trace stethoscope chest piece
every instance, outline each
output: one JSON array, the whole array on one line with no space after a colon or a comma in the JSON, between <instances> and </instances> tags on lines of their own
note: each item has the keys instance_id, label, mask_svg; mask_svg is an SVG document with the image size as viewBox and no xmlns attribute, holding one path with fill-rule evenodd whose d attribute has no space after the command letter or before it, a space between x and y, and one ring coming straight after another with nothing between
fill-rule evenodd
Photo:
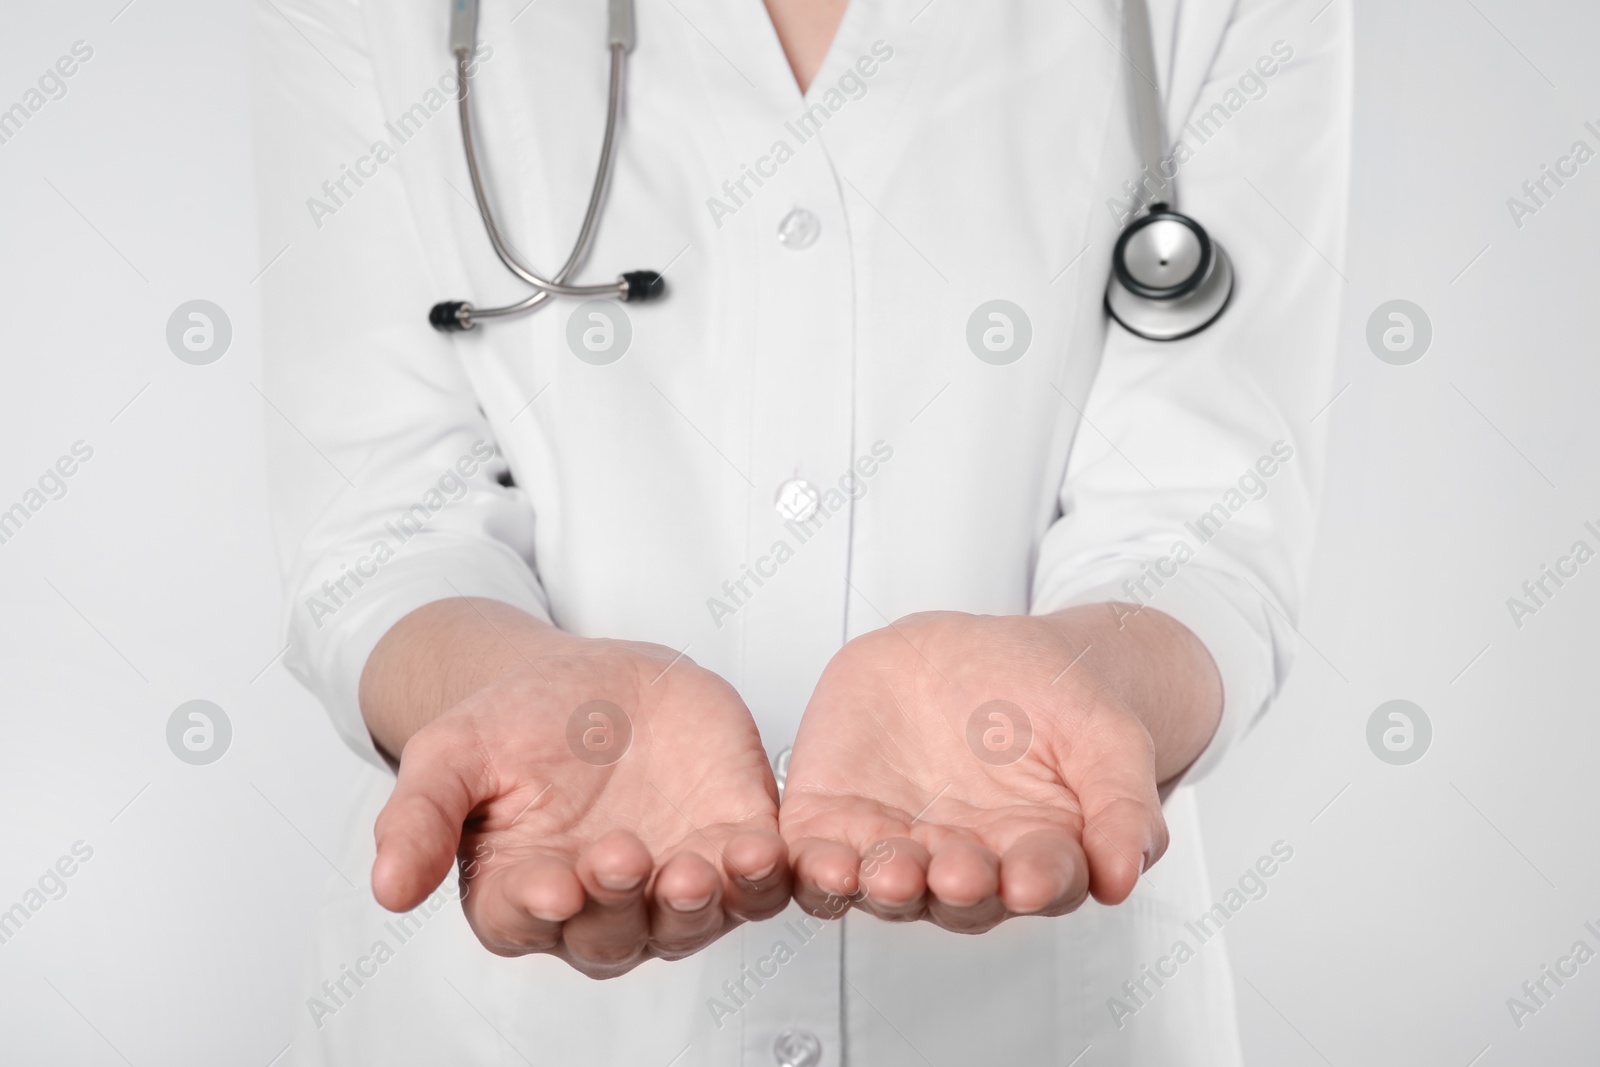
<instances>
[{"instance_id":1,"label":"stethoscope chest piece","mask_svg":"<svg viewBox=\"0 0 1600 1067\"><path fill-rule=\"evenodd\" d=\"M1138 336L1157 341L1177 340L1199 332L1216 320L1227 306L1233 290L1234 272L1228 255L1193 218L1158 205L1123 231L1113 251L1112 275L1106 292L1106 305L1113 318Z\"/></svg>"}]
</instances>

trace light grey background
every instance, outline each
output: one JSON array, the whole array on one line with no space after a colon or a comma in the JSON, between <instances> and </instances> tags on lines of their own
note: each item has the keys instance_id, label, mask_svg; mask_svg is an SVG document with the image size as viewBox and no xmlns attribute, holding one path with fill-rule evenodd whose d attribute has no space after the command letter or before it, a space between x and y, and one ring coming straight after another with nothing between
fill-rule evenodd
<instances>
[{"instance_id":1,"label":"light grey background","mask_svg":"<svg viewBox=\"0 0 1600 1067\"><path fill-rule=\"evenodd\" d=\"M1590 162L1519 230L1505 201L1600 123L1599 13L1590 3L1498 0L1357 0L1356 158L1339 392L1326 412L1335 446L1298 670L1282 702L1203 790L1209 858L1218 893L1280 838L1296 850L1263 898L1229 923L1247 1058L1262 1065L1593 1063L1600 1027L1600 962L1591 962L1519 1030L1505 1000L1600 922L1600 865L1593 850L1600 737L1593 644L1600 630L1600 560L1589 564L1519 630L1505 600L1600 521L1595 293L1600 290L1600 158ZM94 855L0 952L0 1063L286 1065L300 937L322 881L365 874L329 870L351 786L364 771L278 661L276 571L263 498L262 424L278 417L261 393L253 280L289 250L257 247L253 226L244 4L178 0L103 1L9 9L0 47L0 107L10 106L77 39L95 55L0 153L0 290L6 294L0 430L0 510L81 439L95 455L1 551L0 911L11 906L80 839ZM1411 367L1380 363L1363 339L1369 312L1396 297L1422 305L1434 323L1432 350ZM196 297L225 307L235 330L230 352L209 367L180 363L165 346L168 314ZM1366 749L1367 716L1391 698L1415 700L1434 724L1431 751L1412 766L1388 766ZM233 722L232 748L211 766L185 765L166 748L167 717L192 698L217 702Z\"/></svg>"}]
</instances>

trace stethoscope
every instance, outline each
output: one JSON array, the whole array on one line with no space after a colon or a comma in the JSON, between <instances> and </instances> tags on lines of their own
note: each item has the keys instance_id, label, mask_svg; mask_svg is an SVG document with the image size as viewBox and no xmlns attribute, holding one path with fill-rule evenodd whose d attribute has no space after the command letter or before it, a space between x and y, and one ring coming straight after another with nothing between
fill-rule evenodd
<instances>
[{"instance_id":1,"label":"stethoscope","mask_svg":"<svg viewBox=\"0 0 1600 1067\"><path fill-rule=\"evenodd\" d=\"M583 223L571 253L554 277L547 280L526 264L504 239L489 204L477 155L469 94L470 58L475 48L478 0L451 0L450 47L457 61L458 107L463 147L477 208L495 252L506 268L536 291L519 302L499 307L479 308L466 301L442 302L431 307L428 322L440 331L468 331L484 320L515 317L535 310L553 296L599 299L608 297L624 301L648 301L663 295L666 285L660 272L645 270L626 272L610 284L572 285L566 282L588 253L612 170L613 152L627 54L633 47L635 39L632 0L609 0L608 47L611 58L606 124L598 167Z\"/></svg>"},{"instance_id":2,"label":"stethoscope","mask_svg":"<svg viewBox=\"0 0 1600 1067\"><path fill-rule=\"evenodd\" d=\"M1132 333L1154 341L1176 340L1201 332L1221 315L1233 291L1234 273L1229 256L1196 220L1176 210L1175 172L1168 176L1164 167L1165 126L1157 87L1151 24L1145 0L1123 0L1143 176L1158 183L1164 196L1149 205L1125 228L1115 245L1105 304L1112 317ZM459 117L464 152L478 210L495 253L509 271L536 290L521 301L500 307L478 308L466 301L441 302L430 309L429 322L440 331L471 330L481 321L529 314L554 296L645 301L662 296L666 287L660 272L645 270L626 272L611 283L572 286L566 280L587 256L611 173L626 57L636 39L631 0L608 0L608 48L611 58L606 124L599 163L584 219L572 251L554 278L546 279L528 266L504 240L485 190L476 149L469 92L471 56L475 48L478 0L451 0L450 46L457 63Z\"/></svg>"},{"instance_id":3,"label":"stethoscope","mask_svg":"<svg viewBox=\"0 0 1600 1067\"><path fill-rule=\"evenodd\" d=\"M1195 219L1176 210L1176 163L1168 175L1164 153L1167 143L1162 108L1155 76L1153 34L1145 0L1123 0L1143 179L1158 182L1163 195L1125 228L1114 247L1105 304L1112 317L1132 333L1153 341L1170 341L1192 336L1210 326L1225 310L1234 288L1234 271L1229 256Z\"/></svg>"}]
</instances>

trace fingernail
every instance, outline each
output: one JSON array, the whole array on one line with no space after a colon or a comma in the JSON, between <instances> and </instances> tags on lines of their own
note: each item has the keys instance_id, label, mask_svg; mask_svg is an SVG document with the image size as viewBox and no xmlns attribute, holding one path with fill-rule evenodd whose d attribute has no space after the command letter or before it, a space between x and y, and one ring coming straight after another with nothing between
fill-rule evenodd
<instances>
[{"instance_id":1,"label":"fingernail","mask_svg":"<svg viewBox=\"0 0 1600 1067\"><path fill-rule=\"evenodd\" d=\"M643 880L643 875L627 875L596 872L595 877L597 883L606 889L617 892L631 891L639 886Z\"/></svg>"},{"instance_id":2,"label":"fingernail","mask_svg":"<svg viewBox=\"0 0 1600 1067\"><path fill-rule=\"evenodd\" d=\"M709 893L698 898L687 900L669 900L668 904L673 910L687 913L701 910L710 902L712 894Z\"/></svg>"},{"instance_id":3,"label":"fingernail","mask_svg":"<svg viewBox=\"0 0 1600 1067\"><path fill-rule=\"evenodd\" d=\"M749 882L760 882L772 875L776 869L778 864L775 859L772 863L758 871L752 872L745 876Z\"/></svg>"}]
</instances>

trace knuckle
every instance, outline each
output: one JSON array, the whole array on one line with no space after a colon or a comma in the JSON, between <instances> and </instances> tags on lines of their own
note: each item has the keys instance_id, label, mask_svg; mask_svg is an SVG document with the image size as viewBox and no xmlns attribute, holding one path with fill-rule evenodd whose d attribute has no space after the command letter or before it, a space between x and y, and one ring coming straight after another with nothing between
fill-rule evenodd
<instances>
[{"instance_id":1,"label":"knuckle","mask_svg":"<svg viewBox=\"0 0 1600 1067\"><path fill-rule=\"evenodd\" d=\"M714 938L714 931L697 931L692 934L673 936L652 940L649 947L651 954L659 958L670 960L683 959L705 948Z\"/></svg>"},{"instance_id":2,"label":"knuckle","mask_svg":"<svg viewBox=\"0 0 1600 1067\"><path fill-rule=\"evenodd\" d=\"M469 924L480 943L489 951L498 956L509 958L521 956L539 950L538 946L529 944L493 923L486 923L480 918L476 919L469 915Z\"/></svg>"},{"instance_id":3,"label":"knuckle","mask_svg":"<svg viewBox=\"0 0 1600 1067\"><path fill-rule=\"evenodd\" d=\"M1035 914L1046 917L1059 917L1076 911L1085 901L1088 895L1087 888L1054 902Z\"/></svg>"},{"instance_id":4,"label":"knuckle","mask_svg":"<svg viewBox=\"0 0 1600 1067\"><path fill-rule=\"evenodd\" d=\"M789 899L787 895L775 893L768 897L760 897L745 902L737 911L737 917L743 921L761 921L776 916L786 909ZM820 917L833 917L830 913Z\"/></svg>"},{"instance_id":5,"label":"knuckle","mask_svg":"<svg viewBox=\"0 0 1600 1067\"><path fill-rule=\"evenodd\" d=\"M613 943L593 942L570 947L575 957L586 967L594 971L591 977L608 977L620 972L619 968L630 968L641 958L644 947L642 943Z\"/></svg>"},{"instance_id":6,"label":"knuckle","mask_svg":"<svg viewBox=\"0 0 1600 1067\"><path fill-rule=\"evenodd\" d=\"M537 952L545 952L553 948L556 941L554 934L546 934L525 928L507 920L506 916L494 914L484 909L466 905L463 909L471 929L482 945L491 952L502 957L515 957Z\"/></svg>"},{"instance_id":7,"label":"knuckle","mask_svg":"<svg viewBox=\"0 0 1600 1067\"><path fill-rule=\"evenodd\" d=\"M512 946L506 946L484 940L480 937L480 942L487 951L494 955L504 958L516 958L528 954L533 950Z\"/></svg>"},{"instance_id":8,"label":"knuckle","mask_svg":"<svg viewBox=\"0 0 1600 1067\"><path fill-rule=\"evenodd\" d=\"M607 981L621 977L635 968L642 959L615 966L575 960L571 962L571 966L589 979L597 981Z\"/></svg>"},{"instance_id":9,"label":"knuckle","mask_svg":"<svg viewBox=\"0 0 1600 1067\"><path fill-rule=\"evenodd\" d=\"M804 912L812 917L828 921L839 920L845 912L859 906L858 900L846 898L820 892L795 893L795 902Z\"/></svg>"},{"instance_id":10,"label":"knuckle","mask_svg":"<svg viewBox=\"0 0 1600 1067\"><path fill-rule=\"evenodd\" d=\"M498 955L507 956L520 955L522 950L513 937L496 922L488 920L481 916L474 916L469 912L468 917L469 925L480 942L484 947Z\"/></svg>"}]
</instances>

